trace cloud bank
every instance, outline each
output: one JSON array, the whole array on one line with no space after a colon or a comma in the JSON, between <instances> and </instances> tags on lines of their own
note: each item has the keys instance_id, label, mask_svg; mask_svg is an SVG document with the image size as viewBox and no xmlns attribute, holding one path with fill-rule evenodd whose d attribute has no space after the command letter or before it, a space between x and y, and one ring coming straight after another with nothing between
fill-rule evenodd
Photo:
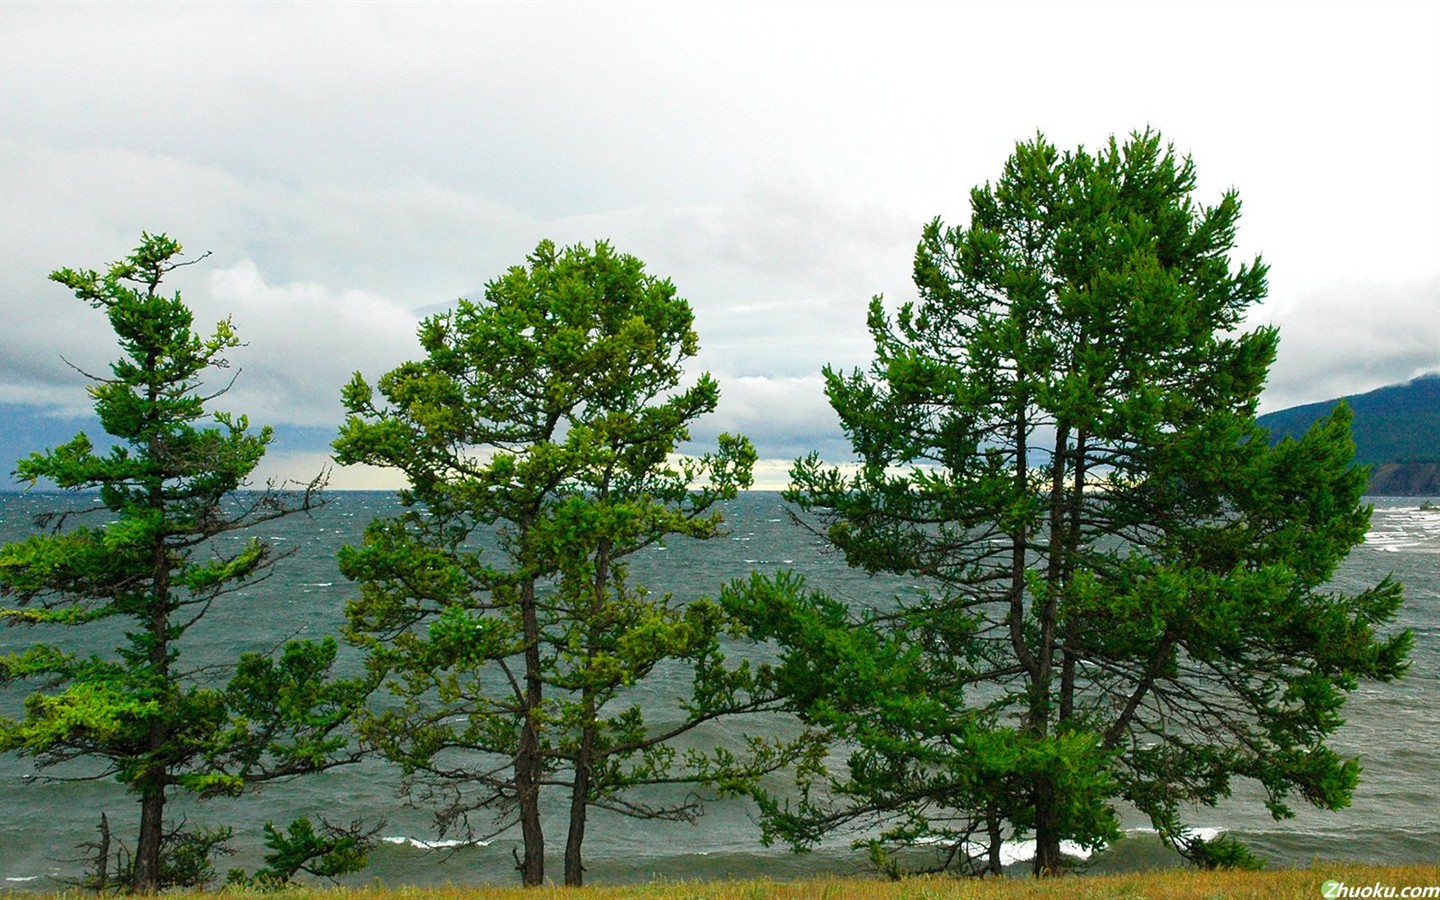
<instances>
[{"instance_id":1,"label":"cloud bank","mask_svg":"<svg viewBox=\"0 0 1440 900\"><path fill-rule=\"evenodd\" d=\"M1063 149L1153 125L1197 162L1201 203L1234 186L1243 200L1239 260L1261 253L1271 265L1271 299L1252 319L1281 326L1282 346L1263 405L1268 409L1366 389L1440 367L1436 285L1440 282L1440 170L1423 159L1440 141L1440 6L1381 1L1365 6L1248 6L1240 29L1228 7L1175 2L1138 17L1127 3L839 6L821 15L808 6L593 4L0 5L0 241L8 257L0 272L0 402L65 418L89 410L78 369L102 373L115 348L102 317L44 279L57 266L98 267L134 248L141 230L164 231L210 259L174 274L202 324L232 315L246 346L233 354L242 373L226 402L295 435L294 454L325 452L321 436L339 422L338 389L355 369L373 377L416 352L414 324L519 263L542 237L566 244L607 239L674 283L694 307L702 350L696 365L721 381L721 408L695 429L697 444L724 429L749 433L763 456L781 461L812 448L841 457L846 450L819 386L821 366L864 366L871 349L863 318L871 295L908 300L912 250L925 220L965 221L969 188L995 178L1015 142L1042 131Z\"/></svg>"}]
</instances>

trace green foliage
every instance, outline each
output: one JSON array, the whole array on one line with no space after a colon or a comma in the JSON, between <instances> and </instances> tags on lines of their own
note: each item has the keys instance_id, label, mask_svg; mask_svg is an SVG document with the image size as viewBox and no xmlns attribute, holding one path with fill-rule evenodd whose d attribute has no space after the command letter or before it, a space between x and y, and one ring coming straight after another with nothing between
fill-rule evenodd
<instances>
[{"instance_id":1,"label":"green foliage","mask_svg":"<svg viewBox=\"0 0 1440 900\"><path fill-rule=\"evenodd\" d=\"M341 570L361 587L349 610L350 633L395 699L363 723L364 737L401 765L411 797L436 804L439 827L489 835L519 824L525 848L520 874L527 885L543 882L542 785L559 787L570 799L565 881L578 885L586 815L591 806L626 815L686 819L699 812L690 784L739 793L791 753L780 741L757 741L748 758L681 751L683 735L713 718L769 709L776 700L768 669L728 664L721 645L734 626L720 605L702 599L653 594L630 580L627 558L670 538L712 538L721 526L718 503L749 484L755 453L745 438L722 435L715 450L698 458L676 455L692 421L715 408L719 388L707 373L682 389L683 365L699 349L690 309L669 282L646 275L640 262L603 244L560 250L544 241L527 261L487 285L483 304L465 300L419 326L425 359L401 365L371 385L358 374L343 392L349 416L334 444L339 462L394 467L408 478L401 515L372 522L361 546L342 551ZM634 687L654 674L676 681L688 667L693 688L656 725L635 701ZM630 791L638 785L682 785L673 802L641 803ZM483 810L494 817L488 829L470 818Z\"/></svg>"},{"instance_id":2,"label":"green foliage","mask_svg":"<svg viewBox=\"0 0 1440 900\"><path fill-rule=\"evenodd\" d=\"M154 892L174 888L203 889L216 878L215 859L232 854L231 840L234 831L227 827L216 828L192 827L182 821L178 827L164 831L159 842L160 850ZM122 892L133 892L137 860L123 844L111 849L107 823L102 815L101 829L104 839L99 843L88 843L81 846L97 851L98 875L83 882L87 888L103 895L118 885ZM109 868L113 857L114 869Z\"/></svg>"},{"instance_id":3,"label":"green foliage","mask_svg":"<svg viewBox=\"0 0 1440 900\"><path fill-rule=\"evenodd\" d=\"M84 433L61 447L20 460L16 473L33 485L43 478L68 491L97 491L105 525L72 513L42 518L44 532L0 549L0 616L9 624L40 628L57 640L0 657L0 684L25 679L37 684L20 719L0 719L0 749L32 756L41 768L77 758L95 762L100 774L120 780L139 799L143 814L130 877L138 892L200 879L218 832L163 832L163 805L177 787L202 796L235 794L250 783L327 768L345 755L341 727L366 690L362 680L331 680L335 642L287 644L278 662L250 655L238 661L228 684L213 669L188 668L184 661L185 634L228 594L263 577L278 558L268 543L254 538L236 547L225 536L309 507L317 501L318 481L299 490L239 494L272 438L268 428L252 432L244 416L207 412L203 378L227 365L223 353L239 345L231 324L223 320L208 338L192 331L192 315L179 296L160 293L161 280L179 265L180 244L166 237L145 235L133 255L102 272L62 269L51 276L108 317L123 355L89 387L100 423L116 442L100 454ZM111 629L114 651L83 656L67 651L60 630L78 624Z\"/></svg>"},{"instance_id":4,"label":"green foliage","mask_svg":"<svg viewBox=\"0 0 1440 900\"><path fill-rule=\"evenodd\" d=\"M215 828L181 828L165 833L161 845L161 861L157 886L162 890L173 887L188 888L201 888L212 882L216 876L214 857L230 855L229 842L233 836L233 830L227 827ZM122 881L133 881L133 872L122 867L117 874Z\"/></svg>"},{"instance_id":5,"label":"green foliage","mask_svg":"<svg viewBox=\"0 0 1440 900\"><path fill-rule=\"evenodd\" d=\"M266 865L249 876L240 869L232 869L227 874L226 885L262 890L281 890L294 883L295 876L302 872L317 877L333 880L343 875L359 871L366 865L368 853L373 849L378 828L365 830L360 823L354 823L348 828L340 828L324 821L318 832L309 819L303 817L295 820L283 831L267 821L264 827L265 843L270 850L264 857Z\"/></svg>"},{"instance_id":6,"label":"green foliage","mask_svg":"<svg viewBox=\"0 0 1440 900\"><path fill-rule=\"evenodd\" d=\"M1232 869L1256 871L1265 868L1265 859L1254 856L1243 843L1229 835L1222 835L1208 840L1200 837L1182 838L1177 845L1183 854L1198 868L1211 870L1218 869Z\"/></svg>"},{"instance_id":7,"label":"green foliage","mask_svg":"<svg viewBox=\"0 0 1440 900\"><path fill-rule=\"evenodd\" d=\"M1183 841L1182 810L1224 798L1236 776L1262 784L1274 815L1287 816L1292 795L1327 809L1347 804L1359 770L1325 745L1358 678L1393 679L1404 672L1410 634L1380 635L1401 604L1400 586L1388 581L1351 596L1327 586L1336 566L1365 533L1369 517L1344 408L1297 439L1270 447L1254 413L1278 337L1271 328L1240 331L1247 310L1265 295L1266 266L1230 264L1240 203L1233 190L1212 207L1194 202L1195 168L1149 132L1090 151L1059 152L1041 137L1017 146L998 181L972 191L969 227L925 226L913 272L920 299L890 315L877 297L868 314L876 355L868 371L825 371L827 393L862 464L852 477L811 458L796 463L790 495L854 566L923 578L929 593L859 619L803 594L749 612L753 627L791 647L780 675L804 714L854 746L846 766L794 810L770 809L772 827L799 844L843 823L882 823L890 845L930 840L988 845L994 870L1000 840L1034 834L1037 872L1061 871L1060 841L1101 849L1118 835L1113 805L1124 800L1143 810L1171 843ZM1229 847L1215 846L1206 858L1238 860Z\"/></svg>"}]
</instances>

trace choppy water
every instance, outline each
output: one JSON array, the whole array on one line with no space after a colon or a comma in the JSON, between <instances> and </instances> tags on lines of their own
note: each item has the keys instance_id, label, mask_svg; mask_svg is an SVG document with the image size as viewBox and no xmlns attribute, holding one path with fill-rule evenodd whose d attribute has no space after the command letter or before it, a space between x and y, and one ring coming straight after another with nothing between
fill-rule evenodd
<instances>
[{"instance_id":1,"label":"choppy water","mask_svg":"<svg viewBox=\"0 0 1440 900\"><path fill-rule=\"evenodd\" d=\"M1197 827L1233 833L1278 865L1307 865L1316 860L1349 859L1380 863L1440 862L1440 559L1440 511L1422 509L1419 500L1378 499L1370 537L1344 565L1337 579L1342 588L1360 588L1390 573L1405 583L1407 597L1398 624L1415 630L1417 640L1408 677L1392 685L1362 684L1346 709L1347 725L1333 742L1338 752L1359 757L1365 770L1351 808L1334 814L1297 806L1297 818L1275 823L1255 793L1242 791L1218 809L1200 810L1191 818ZM171 812L193 823L234 826L236 855L219 861L219 868L260 865L262 822L323 815L332 821L384 817L386 838L358 881L512 883L518 836L504 835L484 845L438 845L428 813L403 807L394 794L395 772L380 762L370 763L273 786L239 800L171 804ZM335 550L357 540L366 522L395 508L391 494L339 493L310 518L293 517L274 525L273 539L294 551L269 581L225 600L196 628L184 652L189 661L232 659L242 651L268 649L288 637L336 633L350 587L335 568ZM762 847L747 803L712 802L697 825L643 822L593 812L585 848L591 881L765 876L783 878L828 871L865 871L867 864L843 839L806 856ZM867 578L824 551L822 541L789 523L777 494L755 492L727 504L728 535L709 542L676 542L649 550L634 564L634 575L655 590L673 590L680 596L711 593L724 581L759 569L794 568L819 587L854 604L878 603L917 586L903 578ZM79 845L94 838L100 811L107 811L117 838L128 840L139 809L117 784L105 781L52 782L37 774L26 760L0 756L0 888L52 890L81 874ZM1094 870L1133 869L1177 864L1137 817L1130 818L1128 839L1092 861ZM36 494L0 496L0 542L29 533L33 516L69 498ZM558 799L547 820L557 877L565 819ZM0 653L28 644L39 636L23 629L0 629ZM698 737L703 741L733 742L742 726L720 723ZM78 629L66 636L96 650L108 645L103 632ZM17 714L24 692L0 688L0 712ZM46 774L84 775L88 770L80 767ZM1026 848L1017 845L1010 855L1022 860Z\"/></svg>"}]
</instances>

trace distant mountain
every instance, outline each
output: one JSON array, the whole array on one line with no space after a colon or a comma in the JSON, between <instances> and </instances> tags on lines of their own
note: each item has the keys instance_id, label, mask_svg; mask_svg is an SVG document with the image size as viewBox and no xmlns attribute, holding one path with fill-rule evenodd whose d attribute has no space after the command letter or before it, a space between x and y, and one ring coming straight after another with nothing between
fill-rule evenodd
<instances>
[{"instance_id":1,"label":"distant mountain","mask_svg":"<svg viewBox=\"0 0 1440 900\"><path fill-rule=\"evenodd\" d=\"M1355 441L1357 462L1373 466L1370 493L1381 495L1440 495L1440 373L1431 373L1405 383L1343 398L1354 412L1352 428ZM1260 416L1257 422L1270 430L1272 440L1300 436L1315 422L1331 412L1340 400L1330 400L1286 409Z\"/></svg>"}]
</instances>

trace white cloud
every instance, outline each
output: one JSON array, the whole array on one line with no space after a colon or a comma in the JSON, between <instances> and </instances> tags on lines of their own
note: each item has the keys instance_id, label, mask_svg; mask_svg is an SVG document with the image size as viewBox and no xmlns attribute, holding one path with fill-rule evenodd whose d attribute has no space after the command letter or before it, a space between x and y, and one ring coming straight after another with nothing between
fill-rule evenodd
<instances>
[{"instance_id":1,"label":"white cloud","mask_svg":"<svg viewBox=\"0 0 1440 900\"><path fill-rule=\"evenodd\" d=\"M821 365L863 366L871 352L863 312L871 294L907 299L912 249L925 220L965 221L969 188L997 177L1014 142L1042 130L1063 149L1152 124L1197 160L1202 203L1235 185L1245 203L1241 259L1262 251L1271 265L1272 300L1256 316L1281 323L1283 343L1266 407L1368 388L1432 364L1435 247L1440 246L1440 168L1425 164L1425 150L1440 144L1440 6L1408 3L1314 4L1301 16L1282 3L1239 6L1173 3L1139 17L1133 4L1099 3L840 5L819 16L810 6L726 4L242 4L53 6L0 4L0 238L8 258L0 273L0 399L81 411L84 382L60 357L95 372L115 354L103 318L43 279L58 265L99 266L133 248L141 229L162 230L214 258L174 276L205 322L233 312L245 341L236 393L254 420L334 425L338 386L354 367L376 375L413 351L413 317L476 291L548 236L563 244L607 238L674 282L695 307L704 367L717 373L726 392L717 418L776 448L836 434L817 384Z\"/></svg>"},{"instance_id":2,"label":"white cloud","mask_svg":"<svg viewBox=\"0 0 1440 900\"><path fill-rule=\"evenodd\" d=\"M693 439L702 448L721 432L749 436L760 457L791 460L817 450L828 459L837 461L850 456L842 436L838 420L824 395L823 379L817 375L798 377L732 376L717 375L722 396L716 412L699 420L691 430Z\"/></svg>"},{"instance_id":3,"label":"white cloud","mask_svg":"<svg viewBox=\"0 0 1440 900\"><path fill-rule=\"evenodd\" d=\"M239 410L267 410L271 421L303 425L337 426L343 416L339 398L341 388L358 369L372 380L420 351L414 336L417 321L411 313L378 294L357 290L334 291L312 283L267 284L254 262L248 259L211 275L208 307L224 312L234 320L238 334L249 346L232 354L243 371L223 403Z\"/></svg>"},{"instance_id":4,"label":"white cloud","mask_svg":"<svg viewBox=\"0 0 1440 900\"><path fill-rule=\"evenodd\" d=\"M1275 313L1270 321L1280 328L1280 347L1265 396L1265 408L1271 410L1353 394L1409 380L1417 375L1440 370L1440 274L1411 284L1394 284L1353 282L1299 295L1293 303Z\"/></svg>"},{"instance_id":5,"label":"white cloud","mask_svg":"<svg viewBox=\"0 0 1440 900\"><path fill-rule=\"evenodd\" d=\"M252 486L258 487L267 483L293 487L308 484L320 474L326 475L325 486L327 490L375 490L394 491L407 486L404 476L396 470L363 465L337 466L330 455L323 451L310 451L278 449L272 448L262 460L251 480Z\"/></svg>"}]
</instances>

